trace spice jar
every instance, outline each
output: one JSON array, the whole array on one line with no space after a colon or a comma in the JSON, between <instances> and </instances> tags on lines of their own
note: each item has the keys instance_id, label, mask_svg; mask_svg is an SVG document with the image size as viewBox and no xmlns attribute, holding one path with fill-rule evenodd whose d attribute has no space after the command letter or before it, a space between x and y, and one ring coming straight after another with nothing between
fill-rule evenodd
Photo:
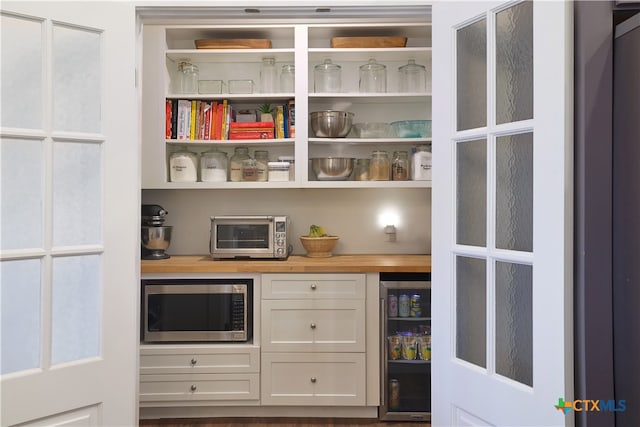
<instances>
[{"instance_id":1,"label":"spice jar","mask_svg":"<svg viewBox=\"0 0 640 427\"><path fill-rule=\"evenodd\" d=\"M392 180L397 181L405 181L409 179L409 160L407 151L396 151L393 153L392 170Z\"/></svg>"},{"instance_id":2,"label":"spice jar","mask_svg":"<svg viewBox=\"0 0 640 427\"><path fill-rule=\"evenodd\" d=\"M193 94L198 93L198 88L199 74L198 67L190 63L185 61L186 62L180 62L178 66L179 74L179 92L185 94Z\"/></svg>"},{"instance_id":3,"label":"spice jar","mask_svg":"<svg viewBox=\"0 0 640 427\"><path fill-rule=\"evenodd\" d=\"M271 57L267 57L262 59L260 73L261 93L272 93L276 92L277 72L275 62L275 58Z\"/></svg>"},{"instance_id":4,"label":"spice jar","mask_svg":"<svg viewBox=\"0 0 640 427\"><path fill-rule=\"evenodd\" d=\"M314 92L318 93L321 92L341 92L341 66L332 63L331 59L325 59L323 63L315 66L314 69Z\"/></svg>"},{"instance_id":5,"label":"spice jar","mask_svg":"<svg viewBox=\"0 0 640 427\"><path fill-rule=\"evenodd\" d=\"M415 60L410 59L407 64L398 68L398 92L426 92L426 66L415 64Z\"/></svg>"},{"instance_id":6,"label":"spice jar","mask_svg":"<svg viewBox=\"0 0 640 427\"><path fill-rule=\"evenodd\" d=\"M359 88L360 92L371 92L373 93L386 92L387 77L386 74L386 66L382 64L377 63L375 59L372 58L365 64L359 67Z\"/></svg>"},{"instance_id":7,"label":"spice jar","mask_svg":"<svg viewBox=\"0 0 640 427\"><path fill-rule=\"evenodd\" d=\"M268 161L269 163L268 155L268 151L264 150L255 150L254 154L257 170L257 181L268 181Z\"/></svg>"},{"instance_id":8,"label":"spice jar","mask_svg":"<svg viewBox=\"0 0 640 427\"><path fill-rule=\"evenodd\" d=\"M420 145L422 146L417 146L412 149L411 180L432 180L432 154L430 145Z\"/></svg>"},{"instance_id":9,"label":"spice jar","mask_svg":"<svg viewBox=\"0 0 640 427\"><path fill-rule=\"evenodd\" d=\"M197 167L198 161L197 154L186 149L183 148L175 152L170 155L170 182L197 182Z\"/></svg>"},{"instance_id":10,"label":"spice jar","mask_svg":"<svg viewBox=\"0 0 640 427\"><path fill-rule=\"evenodd\" d=\"M369 179L370 159L356 159L354 170L354 179L357 181L368 181Z\"/></svg>"},{"instance_id":11,"label":"spice jar","mask_svg":"<svg viewBox=\"0 0 640 427\"><path fill-rule=\"evenodd\" d=\"M286 93L295 91L295 66L291 64L286 64L281 67L280 82L280 92L284 92Z\"/></svg>"},{"instance_id":12,"label":"spice jar","mask_svg":"<svg viewBox=\"0 0 640 427\"><path fill-rule=\"evenodd\" d=\"M229 175L230 181L235 182L239 182L243 180L243 161L250 158L248 151L248 147L243 146L235 147L234 153L230 160L230 170Z\"/></svg>"},{"instance_id":13,"label":"spice jar","mask_svg":"<svg viewBox=\"0 0 640 427\"><path fill-rule=\"evenodd\" d=\"M386 151L375 150L377 151L373 151L372 156L370 162L369 175L369 179L375 181L385 181L390 179L390 160Z\"/></svg>"},{"instance_id":14,"label":"spice jar","mask_svg":"<svg viewBox=\"0 0 640 427\"><path fill-rule=\"evenodd\" d=\"M201 154L200 161L200 171L201 181L206 182L223 182L227 181L227 154L214 148Z\"/></svg>"}]
</instances>

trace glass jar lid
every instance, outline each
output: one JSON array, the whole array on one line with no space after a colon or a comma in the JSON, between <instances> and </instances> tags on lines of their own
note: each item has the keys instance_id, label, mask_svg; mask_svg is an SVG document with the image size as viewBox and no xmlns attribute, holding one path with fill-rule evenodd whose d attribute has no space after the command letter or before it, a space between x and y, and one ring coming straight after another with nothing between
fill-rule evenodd
<instances>
[{"instance_id":1,"label":"glass jar lid","mask_svg":"<svg viewBox=\"0 0 640 427\"><path fill-rule=\"evenodd\" d=\"M399 67L398 69L401 73L408 74L426 72L426 67L422 65L416 64L414 59L410 59L407 64L404 65Z\"/></svg>"},{"instance_id":2,"label":"glass jar lid","mask_svg":"<svg viewBox=\"0 0 640 427\"><path fill-rule=\"evenodd\" d=\"M365 71L381 71L386 69L386 66L383 64L377 63L375 59L371 58L372 59L369 59L368 63L360 66L360 70Z\"/></svg>"},{"instance_id":3,"label":"glass jar lid","mask_svg":"<svg viewBox=\"0 0 640 427\"><path fill-rule=\"evenodd\" d=\"M319 64L314 67L315 70L321 72L333 72L341 70L341 66L336 64L332 63L331 59L325 59L323 63Z\"/></svg>"}]
</instances>

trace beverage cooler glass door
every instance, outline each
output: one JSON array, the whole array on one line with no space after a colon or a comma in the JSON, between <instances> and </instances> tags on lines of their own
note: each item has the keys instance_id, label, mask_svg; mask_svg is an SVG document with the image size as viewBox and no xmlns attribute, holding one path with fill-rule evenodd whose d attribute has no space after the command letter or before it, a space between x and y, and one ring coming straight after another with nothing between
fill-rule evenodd
<instances>
[{"instance_id":1,"label":"beverage cooler glass door","mask_svg":"<svg viewBox=\"0 0 640 427\"><path fill-rule=\"evenodd\" d=\"M411 275L409 280L386 280L382 275L380 284L381 322L381 403L379 417L383 420L410 420L429 421L431 417L431 289L430 274L419 274L416 281L415 275Z\"/></svg>"}]
</instances>

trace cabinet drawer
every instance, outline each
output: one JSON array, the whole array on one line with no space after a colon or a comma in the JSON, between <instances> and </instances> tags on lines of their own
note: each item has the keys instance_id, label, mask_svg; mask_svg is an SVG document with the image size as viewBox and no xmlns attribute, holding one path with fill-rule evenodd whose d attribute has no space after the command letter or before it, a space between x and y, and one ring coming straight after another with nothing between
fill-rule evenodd
<instances>
[{"instance_id":1,"label":"cabinet drawer","mask_svg":"<svg viewBox=\"0 0 640 427\"><path fill-rule=\"evenodd\" d=\"M331 353L315 354L307 353L293 354L265 353L262 358L262 394L261 399L262 405L319 405L352 406L365 404L366 383L365 354L337 354Z\"/></svg>"},{"instance_id":2,"label":"cabinet drawer","mask_svg":"<svg viewBox=\"0 0 640 427\"><path fill-rule=\"evenodd\" d=\"M240 373L259 372L259 363L260 351L259 347L251 348L232 348L228 347L212 348L173 348L169 349L161 347L145 346L140 349L140 374L176 374L199 373Z\"/></svg>"},{"instance_id":3,"label":"cabinet drawer","mask_svg":"<svg viewBox=\"0 0 640 427\"><path fill-rule=\"evenodd\" d=\"M179 375L175 374L161 375L141 375L140 390L140 402L188 401L235 400L259 400L259 373L251 374L197 374Z\"/></svg>"},{"instance_id":4,"label":"cabinet drawer","mask_svg":"<svg viewBox=\"0 0 640 427\"><path fill-rule=\"evenodd\" d=\"M262 351L311 352L315 351L336 352L365 352L365 304L364 300L263 300L262 305Z\"/></svg>"},{"instance_id":5,"label":"cabinet drawer","mask_svg":"<svg viewBox=\"0 0 640 427\"><path fill-rule=\"evenodd\" d=\"M365 274L262 274L262 299L365 299Z\"/></svg>"}]
</instances>

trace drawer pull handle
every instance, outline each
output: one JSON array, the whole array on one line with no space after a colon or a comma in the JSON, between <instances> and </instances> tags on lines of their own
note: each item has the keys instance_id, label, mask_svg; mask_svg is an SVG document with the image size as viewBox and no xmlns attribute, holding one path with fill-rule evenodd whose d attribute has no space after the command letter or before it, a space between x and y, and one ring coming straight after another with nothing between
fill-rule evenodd
<instances>
[{"instance_id":1,"label":"drawer pull handle","mask_svg":"<svg viewBox=\"0 0 640 427\"><path fill-rule=\"evenodd\" d=\"M310 381L312 382L310 383L316 383L317 379L316 377L311 377Z\"/></svg>"},{"instance_id":2,"label":"drawer pull handle","mask_svg":"<svg viewBox=\"0 0 640 427\"><path fill-rule=\"evenodd\" d=\"M316 328L316 324L315 323L311 323L310 326L311 329L315 329Z\"/></svg>"},{"instance_id":3,"label":"drawer pull handle","mask_svg":"<svg viewBox=\"0 0 640 427\"><path fill-rule=\"evenodd\" d=\"M190 390L193 392L195 392L197 388L198 387L194 384L193 383L190 387Z\"/></svg>"},{"instance_id":4,"label":"drawer pull handle","mask_svg":"<svg viewBox=\"0 0 640 427\"><path fill-rule=\"evenodd\" d=\"M194 358L192 358L190 362L192 366L197 364L197 360Z\"/></svg>"},{"instance_id":5,"label":"drawer pull handle","mask_svg":"<svg viewBox=\"0 0 640 427\"><path fill-rule=\"evenodd\" d=\"M316 290L317 286L317 284L313 283L310 285L310 287L312 290Z\"/></svg>"}]
</instances>

